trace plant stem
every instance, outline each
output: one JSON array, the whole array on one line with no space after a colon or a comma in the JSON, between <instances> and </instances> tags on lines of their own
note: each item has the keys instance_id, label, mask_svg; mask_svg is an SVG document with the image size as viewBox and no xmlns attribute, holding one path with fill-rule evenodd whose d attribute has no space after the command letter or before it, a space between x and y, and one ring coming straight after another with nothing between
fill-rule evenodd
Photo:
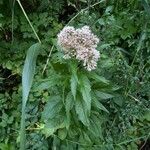
<instances>
[{"instance_id":1,"label":"plant stem","mask_svg":"<svg viewBox=\"0 0 150 150\"><path fill-rule=\"evenodd\" d=\"M42 76L43 75L45 71L49 61L53 48L54 50L54 45L53 45L50 50L46 63L42 72Z\"/></svg>"},{"instance_id":2,"label":"plant stem","mask_svg":"<svg viewBox=\"0 0 150 150\"><path fill-rule=\"evenodd\" d=\"M15 1L17 0L13 0L12 9L12 30L11 28L12 36L12 43L13 45L14 37L14 13Z\"/></svg>"},{"instance_id":3,"label":"plant stem","mask_svg":"<svg viewBox=\"0 0 150 150\"><path fill-rule=\"evenodd\" d=\"M29 24L33 31L39 42L40 44L41 42L41 41L35 30L28 17L20 1L21 0L17 0L17 1L23 12Z\"/></svg>"},{"instance_id":4,"label":"plant stem","mask_svg":"<svg viewBox=\"0 0 150 150\"><path fill-rule=\"evenodd\" d=\"M64 26L68 26L76 17L77 19L77 16L80 16L78 15L85 11L89 9L89 7L93 7L105 1L106 0L102 0L90 6L88 5L89 6L83 9L80 10L82 11L79 11L68 23Z\"/></svg>"}]
</instances>

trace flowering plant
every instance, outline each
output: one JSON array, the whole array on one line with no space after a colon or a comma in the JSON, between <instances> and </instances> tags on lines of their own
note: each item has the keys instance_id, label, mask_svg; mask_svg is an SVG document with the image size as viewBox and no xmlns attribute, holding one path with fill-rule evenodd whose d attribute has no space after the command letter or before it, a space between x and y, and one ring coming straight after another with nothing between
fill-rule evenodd
<instances>
[{"instance_id":1,"label":"flowering plant","mask_svg":"<svg viewBox=\"0 0 150 150\"><path fill-rule=\"evenodd\" d=\"M79 29L75 29L74 27L68 26L67 27L63 27L65 28L58 34L58 44L62 47L64 54L64 58L67 59L74 58L83 63L83 66L89 71L90 71L96 68L98 59L99 59L100 55L99 51L96 50L97 45L99 42L99 40L97 36L93 34L89 27L90 26L85 26Z\"/></svg>"}]
</instances>

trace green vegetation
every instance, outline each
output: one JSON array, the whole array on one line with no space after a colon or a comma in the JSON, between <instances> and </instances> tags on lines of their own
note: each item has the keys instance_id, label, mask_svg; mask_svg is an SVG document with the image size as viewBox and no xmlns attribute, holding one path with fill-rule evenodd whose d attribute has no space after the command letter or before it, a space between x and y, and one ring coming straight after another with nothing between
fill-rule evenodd
<instances>
[{"instance_id":1,"label":"green vegetation","mask_svg":"<svg viewBox=\"0 0 150 150\"><path fill-rule=\"evenodd\" d=\"M150 149L150 66L150 4L149 0L78 0L27 0L1 0L0 3L0 150L14 150L18 149L39 150L108 150L146 150ZM57 43L57 34L67 25L73 26L77 28L88 25L94 33L100 38L100 42L97 48L101 55L96 70L90 72L83 68L80 63L72 59L66 60L63 57L63 53Z\"/></svg>"}]
</instances>

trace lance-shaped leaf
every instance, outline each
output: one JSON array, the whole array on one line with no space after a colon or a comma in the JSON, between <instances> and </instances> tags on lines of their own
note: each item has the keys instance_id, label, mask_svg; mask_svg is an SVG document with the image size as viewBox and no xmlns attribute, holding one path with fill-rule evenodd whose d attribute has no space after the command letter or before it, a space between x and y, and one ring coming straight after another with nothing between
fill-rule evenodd
<instances>
[{"instance_id":1,"label":"lance-shaped leaf","mask_svg":"<svg viewBox=\"0 0 150 150\"><path fill-rule=\"evenodd\" d=\"M86 75L85 74L81 74L80 77L79 81L80 85L80 91L83 98L83 102L84 101L87 108L88 114L89 115L90 115L91 107L91 87L90 82Z\"/></svg>"},{"instance_id":2,"label":"lance-shaped leaf","mask_svg":"<svg viewBox=\"0 0 150 150\"><path fill-rule=\"evenodd\" d=\"M22 108L21 125L20 142L20 148L21 150L25 150L25 112L26 104L29 94L32 84L34 75L35 74L36 60L38 55L40 51L40 45L41 44L37 43L33 45L29 48L29 49L27 53L26 59L24 65L22 76Z\"/></svg>"},{"instance_id":3,"label":"lance-shaped leaf","mask_svg":"<svg viewBox=\"0 0 150 150\"><path fill-rule=\"evenodd\" d=\"M74 62L73 61L70 65L72 75L71 76L70 82L71 84L71 91L75 101L76 98L76 95L78 82L77 69L77 64Z\"/></svg>"},{"instance_id":4,"label":"lance-shaped leaf","mask_svg":"<svg viewBox=\"0 0 150 150\"><path fill-rule=\"evenodd\" d=\"M85 102L80 95L77 95L77 98L75 104L75 108L76 112L78 115L79 120L86 126L89 126L89 117L88 113L89 115L87 107Z\"/></svg>"}]
</instances>

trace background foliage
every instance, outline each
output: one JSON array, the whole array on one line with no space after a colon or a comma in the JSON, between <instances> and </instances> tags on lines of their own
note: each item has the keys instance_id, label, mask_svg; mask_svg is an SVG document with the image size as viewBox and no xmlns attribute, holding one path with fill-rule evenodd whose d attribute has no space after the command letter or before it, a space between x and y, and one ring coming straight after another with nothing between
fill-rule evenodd
<instances>
[{"instance_id":1,"label":"background foliage","mask_svg":"<svg viewBox=\"0 0 150 150\"><path fill-rule=\"evenodd\" d=\"M30 1L21 0L21 3L24 8L36 31L42 42L42 47L37 62L36 74L26 110L26 129L27 135L26 148L33 150L64 149L95 150L99 149L104 150L120 150L125 149L129 150L146 149L150 148L149 143L150 127L149 129L150 117L149 103L150 95L150 76L149 72L150 66L150 8L148 0L113 0L100 2L97 0L88 1L84 0L74 1L76 0L61 0L57 1L49 0L28 0ZM20 130L21 110L21 75L24 61L28 48L33 44L37 42L36 38L17 2L13 0L1 0L0 3L0 149L4 150L11 149L18 149L20 140L19 134ZM98 49L101 54L97 69L90 73L84 70L74 61L64 61L60 49L56 43L57 34L68 22L75 27L80 27L85 25L89 25L94 33L101 39ZM43 74L42 73L44 67L52 45L54 45L49 62ZM78 14L71 22L68 21Z\"/></svg>"}]
</instances>

